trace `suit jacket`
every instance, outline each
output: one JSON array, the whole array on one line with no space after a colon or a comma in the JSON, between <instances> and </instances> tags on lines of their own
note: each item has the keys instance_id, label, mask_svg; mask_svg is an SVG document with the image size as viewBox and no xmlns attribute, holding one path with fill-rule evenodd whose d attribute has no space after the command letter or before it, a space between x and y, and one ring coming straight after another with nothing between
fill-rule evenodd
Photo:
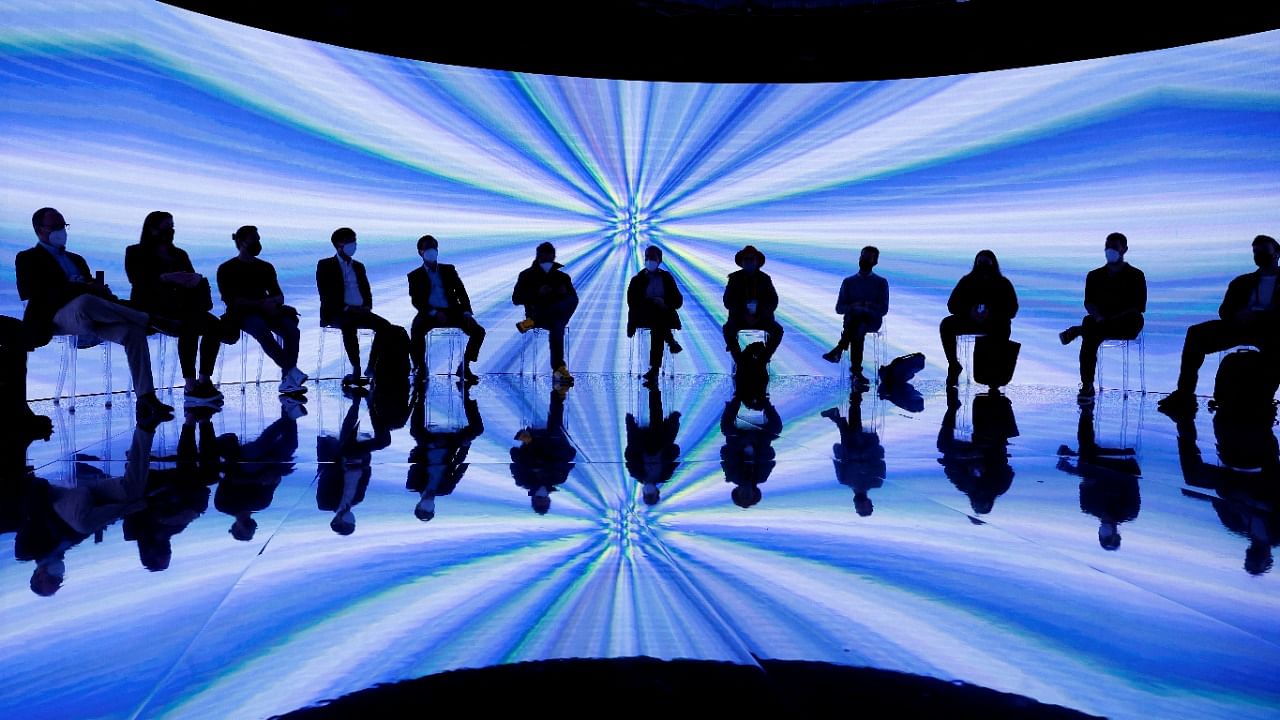
<instances>
[{"instance_id":1,"label":"suit jacket","mask_svg":"<svg viewBox=\"0 0 1280 720\"><path fill-rule=\"evenodd\" d=\"M445 298L448 306L447 311L451 314L471 313L472 309L466 290L454 266L449 264L437 264L437 271L440 276ZM427 312L432 309L429 302L432 289L430 275L422 265L407 274L409 292L412 304L420 312Z\"/></svg>"},{"instance_id":2,"label":"suit jacket","mask_svg":"<svg viewBox=\"0 0 1280 720\"><path fill-rule=\"evenodd\" d=\"M338 258L335 256L322 259L316 265L316 280L321 303L320 308L320 325L325 326L333 325L346 307L344 299L345 292L342 269ZM368 306L372 307L373 301L370 287L364 265L358 261L351 260L359 289Z\"/></svg>"},{"instance_id":3,"label":"suit jacket","mask_svg":"<svg viewBox=\"0 0 1280 720\"><path fill-rule=\"evenodd\" d=\"M636 328L661 328L678 329L682 327L677 311L683 305L683 298L671 274L659 268L658 272L663 281L665 308L660 308L647 300L648 272L642 271L636 274L629 283L627 291L628 314L627 335L632 336Z\"/></svg>"},{"instance_id":4,"label":"suit jacket","mask_svg":"<svg viewBox=\"0 0 1280 720\"><path fill-rule=\"evenodd\" d=\"M43 346L50 341L54 332L53 317L65 305L77 297L90 291L90 285L71 282L51 253L40 245L18 252L15 261L17 287L20 298L28 302L24 315L33 347ZM67 256L86 280L93 277L88 265L82 256L68 251Z\"/></svg>"},{"instance_id":5,"label":"suit jacket","mask_svg":"<svg viewBox=\"0 0 1280 720\"><path fill-rule=\"evenodd\" d=\"M1252 302L1253 296L1257 289L1261 275L1260 270L1237 277L1231 281L1219 309L1219 315L1223 320L1234 321L1236 313L1249 307ZM1273 328L1277 325L1280 314L1280 279L1277 288L1273 293L1270 309L1266 311L1269 316L1270 324Z\"/></svg>"},{"instance_id":6,"label":"suit jacket","mask_svg":"<svg viewBox=\"0 0 1280 720\"><path fill-rule=\"evenodd\" d=\"M772 320L778 304L778 296L769 275L759 270L752 272L741 270L730 273L723 297L723 304L729 311L729 320L740 320L747 315L746 304L753 299L757 302L755 317L762 322Z\"/></svg>"}]
</instances>

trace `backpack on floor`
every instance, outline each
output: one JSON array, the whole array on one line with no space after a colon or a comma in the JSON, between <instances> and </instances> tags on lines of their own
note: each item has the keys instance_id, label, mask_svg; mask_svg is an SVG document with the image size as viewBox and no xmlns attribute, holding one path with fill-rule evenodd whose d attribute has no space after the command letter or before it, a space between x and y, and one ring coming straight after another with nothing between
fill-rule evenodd
<instances>
[{"instance_id":1,"label":"backpack on floor","mask_svg":"<svg viewBox=\"0 0 1280 720\"><path fill-rule=\"evenodd\" d=\"M370 353L368 371L375 384L392 385L409 384L410 365L409 350L409 337L404 328L396 325L390 325L376 332Z\"/></svg>"},{"instance_id":2,"label":"backpack on floor","mask_svg":"<svg viewBox=\"0 0 1280 720\"><path fill-rule=\"evenodd\" d=\"M916 352L895 358L879 369L879 381L881 385L890 386L908 382L925 366L926 359L923 353Z\"/></svg>"},{"instance_id":3,"label":"backpack on floor","mask_svg":"<svg viewBox=\"0 0 1280 720\"><path fill-rule=\"evenodd\" d=\"M1216 373L1213 398L1209 405L1211 411L1247 414L1261 414L1273 411L1275 403L1274 398L1280 383L1280 374L1277 370L1275 360L1265 353L1250 349L1243 349L1230 353L1223 358Z\"/></svg>"}]
</instances>

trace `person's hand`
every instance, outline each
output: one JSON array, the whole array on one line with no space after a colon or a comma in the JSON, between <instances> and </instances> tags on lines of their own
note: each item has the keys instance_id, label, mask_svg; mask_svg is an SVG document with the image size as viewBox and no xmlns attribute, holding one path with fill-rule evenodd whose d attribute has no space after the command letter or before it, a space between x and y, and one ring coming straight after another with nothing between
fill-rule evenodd
<instances>
[{"instance_id":1,"label":"person's hand","mask_svg":"<svg viewBox=\"0 0 1280 720\"><path fill-rule=\"evenodd\" d=\"M540 296L544 296L548 295L552 292L552 288L548 285L543 284L539 288L538 293Z\"/></svg>"},{"instance_id":2,"label":"person's hand","mask_svg":"<svg viewBox=\"0 0 1280 720\"><path fill-rule=\"evenodd\" d=\"M656 298L649 298L657 307L665 309L666 307L665 301L661 298L654 297Z\"/></svg>"},{"instance_id":3,"label":"person's hand","mask_svg":"<svg viewBox=\"0 0 1280 720\"><path fill-rule=\"evenodd\" d=\"M971 318L977 322L983 322L988 316L988 312L984 306L975 306L971 312Z\"/></svg>"}]
</instances>

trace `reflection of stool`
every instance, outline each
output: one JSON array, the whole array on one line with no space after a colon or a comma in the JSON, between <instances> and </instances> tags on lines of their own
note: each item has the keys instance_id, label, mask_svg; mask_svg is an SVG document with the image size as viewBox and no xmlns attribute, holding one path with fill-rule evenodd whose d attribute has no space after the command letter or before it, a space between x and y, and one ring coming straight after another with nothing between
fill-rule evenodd
<instances>
[{"instance_id":1,"label":"reflection of stool","mask_svg":"<svg viewBox=\"0 0 1280 720\"><path fill-rule=\"evenodd\" d=\"M1118 348L1122 350L1122 384L1119 388L1127 395L1129 388L1129 351L1131 346L1136 343L1139 357L1140 388L1141 392L1146 392L1145 377L1145 332L1140 332L1136 338L1128 340L1116 339L1107 339L1102 342L1098 349L1096 377L1099 391L1104 388L1103 377L1103 350L1107 348Z\"/></svg>"},{"instance_id":2,"label":"reflection of stool","mask_svg":"<svg viewBox=\"0 0 1280 720\"><path fill-rule=\"evenodd\" d=\"M425 338L425 355L424 360L427 374L444 375L451 375L462 361L468 337L460 328L446 327L429 329ZM448 360L441 371L441 357Z\"/></svg>"},{"instance_id":3,"label":"reflection of stool","mask_svg":"<svg viewBox=\"0 0 1280 720\"><path fill-rule=\"evenodd\" d=\"M317 379L323 377L325 346L326 335L337 334L340 347L342 343L341 337L342 331L339 327L321 326L321 334L319 339L318 356L316 370ZM344 347L340 353L341 361L338 378L342 378L354 371L349 366ZM362 338L369 338L371 344L376 331L371 329L359 328L357 332L357 342ZM361 348L365 359L368 359L369 352Z\"/></svg>"},{"instance_id":4,"label":"reflection of stool","mask_svg":"<svg viewBox=\"0 0 1280 720\"><path fill-rule=\"evenodd\" d=\"M95 343L96 338L86 337L87 344L81 345L81 336L73 334L53 335L52 342L63 345L58 381L53 400L55 405L61 405L62 393L68 370L70 370L69 405L68 412L74 413L77 388L77 351L100 345L103 351L103 368L105 384L105 405L111 407L112 379L111 354L111 342L99 340Z\"/></svg>"},{"instance_id":5,"label":"reflection of stool","mask_svg":"<svg viewBox=\"0 0 1280 720\"><path fill-rule=\"evenodd\" d=\"M263 367L265 358L265 352L253 337L241 330L238 344L240 348L240 388L242 393L246 391L246 386L248 382L248 371L249 355L252 346L256 346L258 350L257 370L254 382L261 383ZM219 354L217 373L217 384L220 388L224 381L224 363L227 352L225 347ZM277 342L281 341L277 335Z\"/></svg>"},{"instance_id":6,"label":"reflection of stool","mask_svg":"<svg viewBox=\"0 0 1280 720\"><path fill-rule=\"evenodd\" d=\"M525 332L520 342L520 375L528 375L536 377L539 373L538 368L550 368L549 334L546 329L535 327ZM564 344L566 363L569 355L570 341L569 327L565 326Z\"/></svg>"},{"instance_id":7,"label":"reflection of stool","mask_svg":"<svg viewBox=\"0 0 1280 720\"><path fill-rule=\"evenodd\" d=\"M649 369L648 362L652 330L648 328L636 328L634 336L629 339L628 356L628 375L633 376L644 374ZM661 374L670 377L674 377L674 357L664 342Z\"/></svg>"},{"instance_id":8,"label":"reflection of stool","mask_svg":"<svg viewBox=\"0 0 1280 720\"><path fill-rule=\"evenodd\" d=\"M749 345L754 342L759 342L767 345L768 339L768 335L767 331L759 329L742 329L737 332L737 338L740 349L744 350ZM736 359L732 364L733 373L736 373Z\"/></svg>"},{"instance_id":9,"label":"reflection of stool","mask_svg":"<svg viewBox=\"0 0 1280 720\"><path fill-rule=\"evenodd\" d=\"M962 334L957 336L957 357L962 359L961 361L964 369L965 381L966 385L970 384L973 373L973 351L975 340L981 334Z\"/></svg>"}]
</instances>

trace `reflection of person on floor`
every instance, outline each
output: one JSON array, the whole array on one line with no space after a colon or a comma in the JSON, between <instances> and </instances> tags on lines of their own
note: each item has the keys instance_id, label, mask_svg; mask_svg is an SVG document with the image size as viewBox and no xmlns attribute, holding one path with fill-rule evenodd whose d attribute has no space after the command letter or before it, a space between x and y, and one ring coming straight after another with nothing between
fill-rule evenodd
<instances>
[{"instance_id":1,"label":"reflection of person on floor","mask_svg":"<svg viewBox=\"0 0 1280 720\"><path fill-rule=\"evenodd\" d=\"M1098 540L1101 548L1114 551L1120 548L1121 540L1119 525L1136 519L1140 510L1140 494L1139 479L1141 471L1132 448L1116 448L1104 447L1097 444L1094 423L1094 407L1089 404L1080 407L1078 429L1078 451L1074 452L1064 445L1059 447L1057 469L1080 478L1079 499L1081 511L1094 516L1099 520Z\"/></svg>"},{"instance_id":2,"label":"reflection of person on floor","mask_svg":"<svg viewBox=\"0 0 1280 720\"><path fill-rule=\"evenodd\" d=\"M485 337L485 330L475 320L468 295L454 265L438 263L439 243L432 235L423 235L417 242L417 251L422 260L421 265L408 273L407 278L411 301L417 312L411 324L411 355L416 380L424 380L427 373L425 354L426 337L432 329L445 327L458 328L467 336L468 342L456 373L466 384L476 384L480 379L470 370L470 364L478 360L479 352Z\"/></svg>"},{"instance_id":3,"label":"reflection of person on floor","mask_svg":"<svg viewBox=\"0 0 1280 720\"><path fill-rule=\"evenodd\" d=\"M390 428L378 421L377 413L370 413L374 435L364 439L359 438L359 411L363 393L353 393L348 390L347 395L352 401L340 428L338 437L323 435L317 437L317 503L318 509L335 513L329 525L336 534L347 536L355 531L356 520L352 508L362 502L371 477L372 452L388 447L391 442Z\"/></svg>"},{"instance_id":4,"label":"reflection of person on floor","mask_svg":"<svg viewBox=\"0 0 1280 720\"><path fill-rule=\"evenodd\" d=\"M832 420L840 432L840 442L833 445L833 460L837 481L853 489L855 510L859 515L865 517L872 514L874 507L868 493L872 489L882 487L886 474L885 453L877 433L863 428L862 419L862 392L854 391L849 397L849 419L841 416L838 408L831 408L822 412L822 416Z\"/></svg>"},{"instance_id":5,"label":"reflection of person on floor","mask_svg":"<svg viewBox=\"0 0 1280 720\"><path fill-rule=\"evenodd\" d=\"M229 452L222 479L214 496L214 505L217 510L235 518L228 532L238 541L252 541L258 525L252 514L268 509L277 488L284 478L294 471L294 457L298 447L297 419L305 414L304 405L284 395L281 399L281 416L265 428L256 439L233 447Z\"/></svg>"},{"instance_id":6,"label":"reflection of person on floor","mask_svg":"<svg viewBox=\"0 0 1280 720\"><path fill-rule=\"evenodd\" d=\"M957 386L960 373L963 369L958 360L956 350L956 337L963 334L977 334L1007 340L1011 331L1011 322L1019 310L1016 293L1011 282L1001 274L997 258L992 250L982 250L976 254L972 271L961 278L951 293L947 304L950 315L940 322L940 336L945 356L948 362L947 387Z\"/></svg>"},{"instance_id":7,"label":"reflection of person on floor","mask_svg":"<svg viewBox=\"0 0 1280 720\"><path fill-rule=\"evenodd\" d=\"M1277 290L1278 264L1280 260L1280 246L1275 239L1265 235L1259 235L1252 242L1253 259L1259 270L1235 278L1230 283L1219 309L1219 319L1193 325L1187 329L1182 353L1180 371L1175 391L1161 400L1157 408L1175 419L1195 414L1197 403L1195 395L1199 371L1207 354L1224 350L1240 345L1254 345L1264 353L1275 355L1280 337L1280 294Z\"/></svg>"},{"instance_id":8,"label":"reflection of person on floor","mask_svg":"<svg viewBox=\"0 0 1280 720\"><path fill-rule=\"evenodd\" d=\"M575 464L576 452L567 438L563 424L564 402L564 391L553 390L550 395L548 412L545 428L525 427L516 434L515 438L520 444L510 450L510 472L517 485L528 492L533 510L539 514L547 514L551 504L550 493L566 481Z\"/></svg>"},{"instance_id":9,"label":"reflection of person on floor","mask_svg":"<svg viewBox=\"0 0 1280 720\"><path fill-rule=\"evenodd\" d=\"M776 464L776 452L772 446L773 440L779 437L783 429L783 422L767 393L767 372L758 372L763 366L764 359L753 361L748 358L754 343L742 352L746 363L740 361L734 384L734 394L727 403L721 417L721 431L726 441L721 450L721 466L726 480L735 486L731 494L734 503L743 508L748 508L758 503L763 496L758 486L767 481ZM739 418L739 413L744 406L751 411L763 413L760 422ZM761 367L743 367L757 364Z\"/></svg>"},{"instance_id":10,"label":"reflection of person on floor","mask_svg":"<svg viewBox=\"0 0 1280 720\"><path fill-rule=\"evenodd\" d=\"M662 263L662 250L654 245L645 248L645 267L630 280L627 291L628 318L626 335L633 337L637 328L648 328L650 332L649 367L644 376L646 381L656 381L661 368L664 345L668 346L673 356L683 349L674 338L673 331L682 327L677 310L683 306L683 298L671 273L660 267Z\"/></svg>"},{"instance_id":11,"label":"reflection of person on floor","mask_svg":"<svg viewBox=\"0 0 1280 720\"><path fill-rule=\"evenodd\" d=\"M734 260L740 269L729 274L722 300L724 306L728 311L728 317L723 327L723 334L727 349L736 364L742 351L738 338L739 331L747 329L764 330L767 334L764 357L766 363L771 359L782 341L784 330L774 317L780 300L769 275L760 270L765 262L764 254L749 244L736 254Z\"/></svg>"},{"instance_id":12,"label":"reflection of person on floor","mask_svg":"<svg viewBox=\"0 0 1280 720\"><path fill-rule=\"evenodd\" d=\"M837 364L846 348L850 351L850 372L856 383L863 386L869 386L869 381L862 369L865 339L866 334L878 331L888 310L889 300L888 282L872 270L878 264L879 250L873 246L866 246L861 251L859 259L859 272L845 278L841 285L835 308L836 313L843 316L843 329L839 340L833 349L822 356L829 362Z\"/></svg>"},{"instance_id":13,"label":"reflection of person on floor","mask_svg":"<svg viewBox=\"0 0 1280 720\"><path fill-rule=\"evenodd\" d=\"M464 382L462 386L466 423L463 427L444 430L433 430L427 427L425 419L426 400L421 392L415 399L410 429L415 445L408 457L409 465L405 487L421 496L414 510L415 517L424 522L434 519L436 498L451 494L469 467L467 458L472 442L484 432L483 420L480 414L478 404L469 394L469 386Z\"/></svg>"},{"instance_id":14,"label":"reflection of person on floor","mask_svg":"<svg viewBox=\"0 0 1280 720\"><path fill-rule=\"evenodd\" d=\"M1081 337L1079 360L1081 384L1078 399L1087 403L1095 397L1094 382L1096 371L1098 349L1103 341L1108 339L1131 340L1137 337L1143 327L1147 296L1145 274L1123 260L1127 250L1127 239L1122 233L1110 233L1104 243L1106 265L1087 273L1083 305L1088 313L1080 324L1070 327L1060 333L1059 337L1064 346Z\"/></svg>"},{"instance_id":15,"label":"reflection of person on floor","mask_svg":"<svg viewBox=\"0 0 1280 720\"><path fill-rule=\"evenodd\" d=\"M1244 569L1252 575L1267 573L1273 565L1273 548L1280 545L1280 451L1274 431L1274 409L1270 415L1240 416L1221 411L1214 417L1214 429L1220 465L1204 462L1198 447L1194 421L1189 417L1181 417L1177 423L1179 458L1187 486L1212 490L1217 498L1183 490L1185 494L1211 501L1224 527L1248 539L1250 544L1245 553Z\"/></svg>"},{"instance_id":16,"label":"reflection of person on floor","mask_svg":"<svg viewBox=\"0 0 1280 720\"><path fill-rule=\"evenodd\" d=\"M116 297L105 283L92 273L84 258L66 250L68 224L60 213L52 208L42 208L34 213L32 222L38 241L36 246L19 252L14 259L19 298L28 301L23 320L36 348L47 344L55 334L71 334L120 344L125 350L137 395L137 412L139 419L151 416L168 417L174 408L162 402L155 396L147 335L150 329L176 333L173 323L132 308Z\"/></svg>"},{"instance_id":17,"label":"reflection of person on floor","mask_svg":"<svg viewBox=\"0 0 1280 720\"><path fill-rule=\"evenodd\" d=\"M943 467L946 476L956 488L968 496L974 513L980 515L990 513L996 499L1010 489L1015 473L1009 462L1008 440L1018 435L1013 409L1008 397L993 393L980 394L974 398L972 441L959 440L955 436L956 414L961 406L956 389L948 388L948 408L944 415L937 439L937 448L943 455L938 461Z\"/></svg>"},{"instance_id":18,"label":"reflection of person on floor","mask_svg":"<svg viewBox=\"0 0 1280 720\"><path fill-rule=\"evenodd\" d=\"M154 468L148 473L146 507L125 517L123 525L124 539L137 542L140 563L153 573L169 568L172 558L172 537L181 533L208 509L211 486L219 482L222 450L233 448L232 436L226 436L220 441L215 437L210 418L216 410L209 408L188 408L180 435L176 454L169 458L153 458L173 461L173 467Z\"/></svg>"},{"instance_id":19,"label":"reflection of person on floor","mask_svg":"<svg viewBox=\"0 0 1280 720\"><path fill-rule=\"evenodd\" d=\"M140 425L135 428L122 477L110 477L92 466L77 463L70 486L55 486L43 479L28 475L26 482L24 517L15 537L15 556L18 561L34 560L36 564L30 582L31 591L46 598L59 591L65 576L65 556L69 550L91 536L96 536L120 518L142 507L146 490L153 433Z\"/></svg>"},{"instance_id":20,"label":"reflection of person on floor","mask_svg":"<svg viewBox=\"0 0 1280 720\"><path fill-rule=\"evenodd\" d=\"M27 448L34 439L49 439L53 429L50 417L34 414L27 402L27 368L28 352L33 349L32 340L22 321L16 318L0 315L0 417L6 418L6 431L0 437L0 474L12 469L20 471L25 467L25 454Z\"/></svg>"},{"instance_id":21,"label":"reflection of person on floor","mask_svg":"<svg viewBox=\"0 0 1280 720\"><path fill-rule=\"evenodd\" d=\"M681 412L675 411L665 417L661 393L656 383L648 385L648 401L649 423L642 427L631 413L626 414L625 423L627 442L624 454L627 471L642 487L642 498L647 505L655 505L660 499L660 486L671 479L679 463L680 447L675 441L680 428Z\"/></svg>"},{"instance_id":22,"label":"reflection of person on floor","mask_svg":"<svg viewBox=\"0 0 1280 720\"><path fill-rule=\"evenodd\" d=\"M519 273L512 295L512 304L525 307L525 318L516 324L518 332L523 333L535 328L546 329L548 337L550 358L554 382L570 385L575 381L567 369L564 346L565 329L578 307L578 297L570 276L563 271L564 266L555 261L556 251L552 243L544 242L537 247L535 259L531 266Z\"/></svg>"}]
</instances>

